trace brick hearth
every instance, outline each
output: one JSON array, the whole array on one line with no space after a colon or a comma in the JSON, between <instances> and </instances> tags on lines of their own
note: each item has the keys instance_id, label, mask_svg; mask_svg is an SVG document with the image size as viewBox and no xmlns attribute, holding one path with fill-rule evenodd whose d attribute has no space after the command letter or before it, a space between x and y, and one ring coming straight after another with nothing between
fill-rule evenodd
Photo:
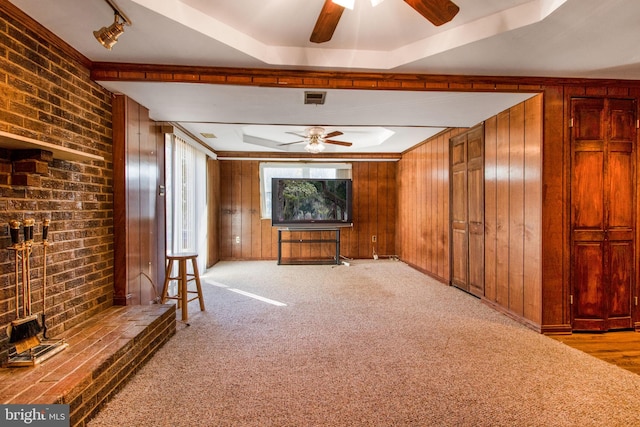
<instances>
[{"instance_id":1,"label":"brick hearth","mask_svg":"<svg viewBox=\"0 0 640 427\"><path fill-rule=\"evenodd\" d=\"M176 331L175 305L131 306L115 306L67 331L61 336L69 346L64 350L34 367L0 368L0 403L30 404L70 404L71 426L83 426L124 384Z\"/></svg>"}]
</instances>

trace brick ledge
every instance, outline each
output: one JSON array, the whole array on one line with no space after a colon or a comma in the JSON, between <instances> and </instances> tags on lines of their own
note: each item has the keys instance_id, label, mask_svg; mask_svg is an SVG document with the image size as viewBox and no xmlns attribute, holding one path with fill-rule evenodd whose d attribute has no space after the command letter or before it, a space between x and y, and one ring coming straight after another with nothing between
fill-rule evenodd
<instances>
[{"instance_id":1,"label":"brick ledge","mask_svg":"<svg viewBox=\"0 0 640 427\"><path fill-rule=\"evenodd\" d=\"M61 337L70 345L65 350L34 367L0 369L0 403L7 404L70 404L71 425L82 427L146 362L155 352L175 334L176 329L175 304L143 306L114 306L67 331Z\"/></svg>"}]
</instances>

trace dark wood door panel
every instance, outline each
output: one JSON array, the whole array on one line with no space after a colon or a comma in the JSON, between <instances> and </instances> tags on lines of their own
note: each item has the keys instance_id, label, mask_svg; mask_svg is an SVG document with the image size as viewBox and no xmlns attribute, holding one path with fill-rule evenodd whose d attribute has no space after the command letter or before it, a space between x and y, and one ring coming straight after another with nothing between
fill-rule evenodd
<instances>
[{"instance_id":1,"label":"dark wood door panel","mask_svg":"<svg viewBox=\"0 0 640 427\"><path fill-rule=\"evenodd\" d=\"M572 189L572 196L573 227L579 229L591 228L592 229L603 229L604 225L604 178L603 174L604 170L604 156L602 152L586 152L580 151L575 153L572 178L573 182Z\"/></svg>"},{"instance_id":2,"label":"dark wood door panel","mask_svg":"<svg viewBox=\"0 0 640 427\"><path fill-rule=\"evenodd\" d=\"M607 330L629 328L633 325L633 301L636 294L635 286L636 184L635 142L636 138L636 105L634 100L608 99L572 99L572 116L574 123L571 148L571 196L572 324L574 330Z\"/></svg>"},{"instance_id":3,"label":"dark wood door panel","mask_svg":"<svg viewBox=\"0 0 640 427\"><path fill-rule=\"evenodd\" d=\"M610 122L610 137L611 141L634 141L635 137L635 122L636 118L635 109L635 101L624 99L614 99L609 100Z\"/></svg>"},{"instance_id":4,"label":"dark wood door panel","mask_svg":"<svg viewBox=\"0 0 640 427\"><path fill-rule=\"evenodd\" d=\"M634 232L633 228L624 228L610 228L607 230L605 238L611 242L618 241L625 241L632 242L634 238Z\"/></svg>"},{"instance_id":5,"label":"dark wood door panel","mask_svg":"<svg viewBox=\"0 0 640 427\"><path fill-rule=\"evenodd\" d=\"M609 301L609 314L610 318L627 318L628 322L625 327L631 327L631 318L632 282L631 271L633 271L633 244L631 240L624 242L611 242L609 245L609 263L610 269L609 274L610 278Z\"/></svg>"},{"instance_id":6,"label":"dark wood door panel","mask_svg":"<svg viewBox=\"0 0 640 427\"><path fill-rule=\"evenodd\" d=\"M598 320L604 322L606 317L606 301L604 293L604 289L601 285L603 274L603 254L604 242L582 242L574 245L573 251L574 259L574 292L573 296L574 314L574 326L580 330L579 322L585 320Z\"/></svg>"},{"instance_id":7,"label":"dark wood door panel","mask_svg":"<svg viewBox=\"0 0 640 427\"><path fill-rule=\"evenodd\" d=\"M574 242L581 242L604 241L606 234L607 234L605 230L597 229L598 230L588 229L574 229L572 235Z\"/></svg>"},{"instance_id":8,"label":"dark wood door panel","mask_svg":"<svg viewBox=\"0 0 640 427\"><path fill-rule=\"evenodd\" d=\"M634 197L633 176L633 161L629 153L614 152L609 155L609 186L608 191L609 195L608 224L609 228L622 227L633 228L633 201Z\"/></svg>"},{"instance_id":9,"label":"dark wood door panel","mask_svg":"<svg viewBox=\"0 0 640 427\"><path fill-rule=\"evenodd\" d=\"M609 150L612 152L618 152L627 153L631 154L633 151L634 145L633 141L611 141L609 144Z\"/></svg>"},{"instance_id":10,"label":"dark wood door panel","mask_svg":"<svg viewBox=\"0 0 640 427\"><path fill-rule=\"evenodd\" d=\"M574 122L574 139L577 143L582 140L601 140L605 138L604 129L604 99L599 98L585 99L574 100L574 108L572 117Z\"/></svg>"}]
</instances>

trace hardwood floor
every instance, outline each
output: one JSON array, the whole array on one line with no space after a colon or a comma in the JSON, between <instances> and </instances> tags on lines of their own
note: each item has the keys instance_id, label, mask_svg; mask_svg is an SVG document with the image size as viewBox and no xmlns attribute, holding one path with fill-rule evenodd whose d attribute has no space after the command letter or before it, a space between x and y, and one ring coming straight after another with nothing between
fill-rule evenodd
<instances>
[{"instance_id":1,"label":"hardwood floor","mask_svg":"<svg viewBox=\"0 0 640 427\"><path fill-rule=\"evenodd\" d=\"M585 352L595 357L640 375L640 333L633 331L615 331L617 332L599 333L574 333L571 335L550 335L550 337L559 341L569 346Z\"/></svg>"}]
</instances>

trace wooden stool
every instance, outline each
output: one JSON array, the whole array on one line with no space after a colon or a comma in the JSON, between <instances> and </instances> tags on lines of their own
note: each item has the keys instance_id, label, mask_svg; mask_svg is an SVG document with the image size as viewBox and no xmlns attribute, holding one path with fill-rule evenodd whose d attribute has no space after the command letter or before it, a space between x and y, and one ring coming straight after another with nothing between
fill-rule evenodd
<instances>
[{"instance_id":1,"label":"wooden stool","mask_svg":"<svg viewBox=\"0 0 640 427\"><path fill-rule=\"evenodd\" d=\"M167 255L167 266L161 301L164 304L167 299L173 299L177 300L177 306L182 309L182 321L188 321L188 312L187 308L188 302L198 299L201 311L205 311L204 301L202 291L197 264L197 253L180 253L176 254ZM176 280L178 283L177 293L175 297L168 296L168 288L170 280ZM178 262L178 275L171 278L171 273L173 269L174 262ZM193 274L187 274L187 259L192 261ZM197 290L193 291L188 290L188 282L195 281ZM198 294L194 298L189 299L187 294Z\"/></svg>"}]
</instances>

